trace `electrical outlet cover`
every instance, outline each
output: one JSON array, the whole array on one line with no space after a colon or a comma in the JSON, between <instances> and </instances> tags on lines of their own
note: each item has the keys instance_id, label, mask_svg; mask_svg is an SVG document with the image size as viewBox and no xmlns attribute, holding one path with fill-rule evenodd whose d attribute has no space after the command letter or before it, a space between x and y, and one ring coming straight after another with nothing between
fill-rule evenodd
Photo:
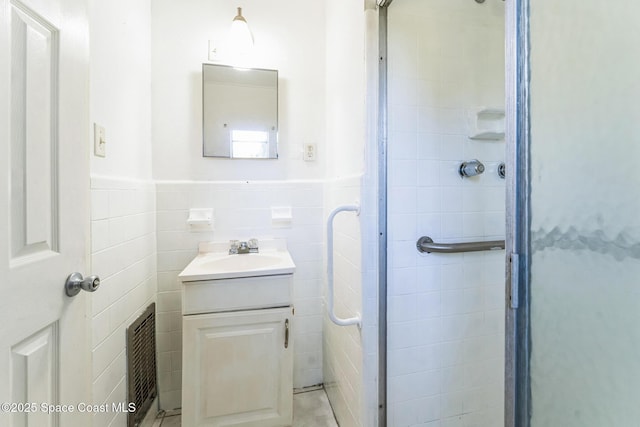
<instances>
[{"instance_id":1,"label":"electrical outlet cover","mask_svg":"<svg viewBox=\"0 0 640 427\"><path fill-rule=\"evenodd\" d=\"M94 152L95 156L102 157L106 157L106 135L105 128L94 122Z\"/></svg>"},{"instance_id":2,"label":"electrical outlet cover","mask_svg":"<svg viewBox=\"0 0 640 427\"><path fill-rule=\"evenodd\" d=\"M317 149L316 144L304 144L303 149L303 157L305 161L315 161L317 156Z\"/></svg>"}]
</instances>

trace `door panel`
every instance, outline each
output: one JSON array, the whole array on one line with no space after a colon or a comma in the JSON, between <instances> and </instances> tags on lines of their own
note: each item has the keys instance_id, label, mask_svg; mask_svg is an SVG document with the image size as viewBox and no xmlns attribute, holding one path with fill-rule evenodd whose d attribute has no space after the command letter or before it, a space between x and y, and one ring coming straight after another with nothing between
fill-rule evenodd
<instances>
[{"instance_id":1,"label":"door panel","mask_svg":"<svg viewBox=\"0 0 640 427\"><path fill-rule=\"evenodd\" d=\"M11 242L12 264L18 263L25 257L57 250L57 217L55 209L58 195L55 176L58 162L54 156L57 150L57 130L58 88L57 69L59 45L59 30L34 11L19 3L12 3L10 20L11 34L11 139Z\"/></svg>"},{"instance_id":2,"label":"door panel","mask_svg":"<svg viewBox=\"0 0 640 427\"><path fill-rule=\"evenodd\" d=\"M640 42L637 20L640 4L634 0L611 2L587 2L576 0L531 0L530 5L530 97L531 175L530 356L530 424L535 427L573 427L636 426L640 417L638 391L640 387L640 212L640 178L636 172L636 164L640 154L640 96L638 47Z\"/></svg>"},{"instance_id":3,"label":"door panel","mask_svg":"<svg viewBox=\"0 0 640 427\"><path fill-rule=\"evenodd\" d=\"M0 0L0 84L0 141L0 158L5 162L0 169L0 250L0 343L0 401L34 405L29 413L18 405L15 412L0 411L0 426L90 426L91 413L46 411L42 405L76 405L81 402L90 403L90 351L88 343L87 296L82 294L72 299L64 294L65 278L75 270L87 274L87 245L89 222L88 199L89 192L88 149L88 36L85 0Z\"/></svg>"},{"instance_id":4,"label":"door panel","mask_svg":"<svg viewBox=\"0 0 640 427\"><path fill-rule=\"evenodd\" d=\"M29 402L36 403L36 406L30 405L24 410L17 408L17 412L13 414L14 418L14 424L20 426L41 426L46 427L55 426L56 418L54 413L42 410L38 403L57 402L57 378L59 374L57 345L58 341L58 324L54 323L19 343L11 349L11 378L12 402L23 404Z\"/></svg>"}]
</instances>

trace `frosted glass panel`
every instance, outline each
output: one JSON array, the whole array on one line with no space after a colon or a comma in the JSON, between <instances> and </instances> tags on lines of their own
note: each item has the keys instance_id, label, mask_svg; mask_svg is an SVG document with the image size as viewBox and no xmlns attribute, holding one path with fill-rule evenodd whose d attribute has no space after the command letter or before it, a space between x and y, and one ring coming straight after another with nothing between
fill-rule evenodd
<instances>
[{"instance_id":1,"label":"frosted glass panel","mask_svg":"<svg viewBox=\"0 0 640 427\"><path fill-rule=\"evenodd\" d=\"M640 34L638 27L640 4L637 0L619 0L614 2L571 0L532 0L530 9L531 25L531 235L532 247L531 270L531 427L572 427L637 426L640 421L640 176L637 172L640 147Z\"/></svg>"}]
</instances>

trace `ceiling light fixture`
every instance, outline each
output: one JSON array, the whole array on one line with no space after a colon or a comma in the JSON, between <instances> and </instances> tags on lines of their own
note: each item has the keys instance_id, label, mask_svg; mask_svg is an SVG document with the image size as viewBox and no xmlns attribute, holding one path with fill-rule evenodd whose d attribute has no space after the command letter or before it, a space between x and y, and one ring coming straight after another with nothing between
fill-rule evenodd
<instances>
[{"instance_id":1,"label":"ceiling light fixture","mask_svg":"<svg viewBox=\"0 0 640 427\"><path fill-rule=\"evenodd\" d=\"M230 37L234 53L239 54L244 54L250 51L254 44L253 36L249 28L246 20L242 15L242 7L237 7L237 14L232 22L230 33Z\"/></svg>"}]
</instances>

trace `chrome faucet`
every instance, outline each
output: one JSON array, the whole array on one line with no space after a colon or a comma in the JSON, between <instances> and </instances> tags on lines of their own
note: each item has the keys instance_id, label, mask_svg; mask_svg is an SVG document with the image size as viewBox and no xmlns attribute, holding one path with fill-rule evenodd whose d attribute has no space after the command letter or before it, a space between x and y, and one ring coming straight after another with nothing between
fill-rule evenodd
<instances>
[{"instance_id":1,"label":"chrome faucet","mask_svg":"<svg viewBox=\"0 0 640 427\"><path fill-rule=\"evenodd\" d=\"M258 243L258 239L252 238L247 241L243 241L233 240L230 241L230 246L229 253L230 255L234 254L238 254L259 253Z\"/></svg>"}]
</instances>

